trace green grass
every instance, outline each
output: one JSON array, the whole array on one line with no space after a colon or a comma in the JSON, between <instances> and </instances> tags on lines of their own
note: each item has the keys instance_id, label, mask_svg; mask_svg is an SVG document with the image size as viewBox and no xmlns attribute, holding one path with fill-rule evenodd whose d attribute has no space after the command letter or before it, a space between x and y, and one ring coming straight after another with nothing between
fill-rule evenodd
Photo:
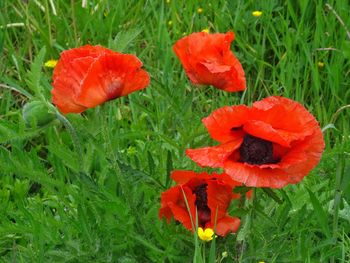
<instances>
[{"instance_id":1,"label":"green grass","mask_svg":"<svg viewBox=\"0 0 350 263\"><path fill-rule=\"evenodd\" d=\"M228 257L221 262L344 262L350 261L350 213L350 161L349 113L350 93L350 39L337 16L350 28L349 3L344 0L328 2L337 15L322 1L209 1L169 1L88 1L88 7L83 9L81 1L39 1L5 0L0 3L0 262L189 262L193 259L194 247L193 236L180 225L158 220L160 193L170 186L169 171L173 169L199 169L184 154L186 148L207 145L212 143L200 120L218 107L243 103L247 104L270 95L282 95L300 102L313 113L325 129L326 150L318 167L300 183L274 192L284 203L278 204L260 189L256 189L255 198L238 211L233 205L231 210L242 217L240 233L216 240L217 260L221 259L221 252L228 251ZM143 61L145 69L151 74L151 84L147 89L87 111L81 115L67 115L68 119L75 129L82 147L82 156L77 153L67 129L57 120L42 128L26 128L21 110L27 101L42 99L50 100L51 70L42 67L42 61L59 57L60 51L86 44L100 44L122 52L135 54ZM211 32L234 31L236 38L232 47L245 69L248 88L244 93L228 94L210 87L195 87L191 85L172 50L173 43L184 35L204 29L209 28ZM261 10L264 14L257 19L250 14L255 10ZM197 14L198 7L203 8L203 13ZM318 62L324 62L324 68L318 67Z\"/></svg>"}]
</instances>

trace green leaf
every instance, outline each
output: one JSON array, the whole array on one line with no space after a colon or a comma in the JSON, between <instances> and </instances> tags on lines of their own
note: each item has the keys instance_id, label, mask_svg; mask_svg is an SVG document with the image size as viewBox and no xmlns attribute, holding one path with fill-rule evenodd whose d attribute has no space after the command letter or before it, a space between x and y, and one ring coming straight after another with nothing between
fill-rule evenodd
<instances>
[{"instance_id":1,"label":"green leaf","mask_svg":"<svg viewBox=\"0 0 350 263\"><path fill-rule=\"evenodd\" d=\"M245 240L245 237L248 236L248 235L250 231L251 219L250 215L247 215L245 218L244 223L243 221L243 226L241 226L238 232L236 240L238 241L242 241Z\"/></svg>"},{"instance_id":2,"label":"green leaf","mask_svg":"<svg viewBox=\"0 0 350 263\"><path fill-rule=\"evenodd\" d=\"M135 29L124 32L119 32L114 39L109 41L109 47L114 50L120 52L125 52L130 44L130 43L134 42L135 38L142 32L142 29L138 28L139 29Z\"/></svg>"},{"instance_id":3,"label":"green leaf","mask_svg":"<svg viewBox=\"0 0 350 263\"><path fill-rule=\"evenodd\" d=\"M343 54L345 58L350 59L350 41L344 41L342 46Z\"/></svg>"},{"instance_id":4,"label":"green leaf","mask_svg":"<svg viewBox=\"0 0 350 263\"><path fill-rule=\"evenodd\" d=\"M0 30L0 55L2 53L4 44L5 34L3 30Z\"/></svg>"},{"instance_id":5,"label":"green leaf","mask_svg":"<svg viewBox=\"0 0 350 263\"><path fill-rule=\"evenodd\" d=\"M210 250L209 255L209 263L215 263L216 259L216 238L215 236L211 242Z\"/></svg>"},{"instance_id":6,"label":"green leaf","mask_svg":"<svg viewBox=\"0 0 350 263\"><path fill-rule=\"evenodd\" d=\"M268 188L262 188L262 189L266 195L267 194L270 197L275 201L280 204L284 203L283 202L272 189Z\"/></svg>"},{"instance_id":7,"label":"green leaf","mask_svg":"<svg viewBox=\"0 0 350 263\"><path fill-rule=\"evenodd\" d=\"M328 220L327 215L320 203L316 197L312 192L311 190L307 188L314 211L316 216L316 218L325 235L330 236L330 234L328 224Z\"/></svg>"},{"instance_id":8,"label":"green leaf","mask_svg":"<svg viewBox=\"0 0 350 263\"><path fill-rule=\"evenodd\" d=\"M149 172L151 176L155 173L155 166L154 161L152 155L150 151L147 151L148 162L149 168Z\"/></svg>"},{"instance_id":9,"label":"green leaf","mask_svg":"<svg viewBox=\"0 0 350 263\"><path fill-rule=\"evenodd\" d=\"M0 87L3 88L5 88L16 91L17 92L25 96L30 99L33 97L30 93L21 87L12 80L8 78L5 76L0 76L0 79L1 81L6 83L8 85L3 85L3 83Z\"/></svg>"},{"instance_id":10,"label":"green leaf","mask_svg":"<svg viewBox=\"0 0 350 263\"><path fill-rule=\"evenodd\" d=\"M27 72L26 77L26 82L29 88L34 92L37 97L43 97L42 90L41 85L40 87L41 72L42 66L44 62L44 58L46 53L46 48L42 47L32 63L29 71Z\"/></svg>"},{"instance_id":11,"label":"green leaf","mask_svg":"<svg viewBox=\"0 0 350 263\"><path fill-rule=\"evenodd\" d=\"M166 185L167 189L170 185L171 171L173 170L173 166L172 155L170 150L168 150L167 157L167 174L165 187Z\"/></svg>"}]
</instances>

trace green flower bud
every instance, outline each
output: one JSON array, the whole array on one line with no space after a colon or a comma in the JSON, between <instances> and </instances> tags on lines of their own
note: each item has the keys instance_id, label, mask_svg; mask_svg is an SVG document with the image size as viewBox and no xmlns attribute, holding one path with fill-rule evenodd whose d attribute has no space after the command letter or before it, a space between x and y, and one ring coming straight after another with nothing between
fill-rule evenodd
<instances>
[{"instance_id":1,"label":"green flower bud","mask_svg":"<svg viewBox=\"0 0 350 263\"><path fill-rule=\"evenodd\" d=\"M31 128L38 127L42 127L48 124L53 121L56 117L54 113L49 111L49 109L45 103L40 101L30 101L24 105L22 112L22 115L24 119L26 126Z\"/></svg>"}]
</instances>

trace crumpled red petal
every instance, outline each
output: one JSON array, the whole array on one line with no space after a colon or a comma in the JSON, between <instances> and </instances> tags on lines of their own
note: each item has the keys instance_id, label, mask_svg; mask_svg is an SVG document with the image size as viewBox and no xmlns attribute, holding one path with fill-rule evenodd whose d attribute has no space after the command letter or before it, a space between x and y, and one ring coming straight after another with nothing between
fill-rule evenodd
<instances>
[{"instance_id":1,"label":"crumpled red petal","mask_svg":"<svg viewBox=\"0 0 350 263\"><path fill-rule=\"evenodd\" d=\"M96 106L105 102L144 88L148 85L150 80L147 72L141 69L142 64L135 55L122 54L100 46L92 46L88 45L62 52L61 56L53 72L53 79L52 100L62 113L79 113L85 110Z\"/></svg>"},{"instance_id":2,"label":"crumpled red petal","mask_svg":"<svg viewBox=\"0 0 350 263\"><path fill-rule=\"evenodd\" d=\"M185 154L189 157L199 165L202 166L208 166L213 168L222 167L227 158L237 149L238 149L242 142L242 139L237 139L237 140L216 146L211 147L207 147L195 149L187 149Z\"/></svg>"},{"instance_id":3,"label":"crumpled red petal","mask_svg":"<svg viewBox=\"0 0 350 263\"><path fill-rule=\"evenodd\" d=\"M215 111L203 121L212 137L222 143L221 145L196 149L189 149L186 154L199 165L216 168L221 167L232 179L252 187L265 187L280 188L290 184L298 183L318 164L325 146L322 132L316 119L300 104L290 99L273 96L254 103L250 108L243 105L222 108ZM272 142L273 158L274 162L263 164L253 164L240 161L240 144L232 148L226 146L241 140L247 135L252 136Z\"/></svg>"},{"instance_id":4,"label":"crumpled red petal","mask_svg":"<svg viewBox=\"0 0 350 263\"><path fill-rule=\"evenodd\" d=\"M244 90L246 85L244 71L238 59L234 55L230 49L230 45L234 38L233 32L229 32L225 34L210 34L203 32L194 33L179 40L174 45L173 50L180 60L186 72L192 83L197 84L212 85L220 89L230 92Z\"/></svg>"},{"instance_id":5,"label":"crumpled red petal","mask_svg":"<svg viewBox=\"0 0 350 263\"><path fill-rule=\"evenodd\" d=\"M247 116L250 116L250 108L244 105L240 105L238 106L225 106L216 110L211 114L207 117L202 120L210 135L214 139L220 142L225 143L243 137L243 133L240 129L247 119Z\"/></svg>"},{"instance_id":6,"label":"crumpled red petal","mask_svg":"<svg viewBox=\"0 0 350 263\"><path fill-rule=\"evenodd\" d=\"M162 206L159 211L159 218L165 217L169 223L172 216L178 221L182 223L187 229L192 230L191 218L188 212L184 196L186 197L189 207L191 212L192 220L195 220L196 216L195 201L195 196L189 188L177 186L170 189L163 193L161 198L162 202Z\"/></svg>"},{"instance_id":7,"label":"crumpled red petal","mask_svg":"<svg viewBox=\"0 0 350 263\"><path fill-rule=\"evenodd\" d=\"M226 236L229 232L235 233L237 232L240 225L240 219L236 217L232 217L227 215L224 217L220 218L217 222L215 229L215 232L220 236Z\"/></svg>"}]
</instances>

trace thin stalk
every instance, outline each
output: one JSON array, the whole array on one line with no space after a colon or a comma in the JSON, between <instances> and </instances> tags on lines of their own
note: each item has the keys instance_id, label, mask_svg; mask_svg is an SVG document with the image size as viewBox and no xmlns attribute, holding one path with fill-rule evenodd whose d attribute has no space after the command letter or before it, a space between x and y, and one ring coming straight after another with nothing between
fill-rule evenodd
<instances>
[{"instance_id":1,"label":"thin stalk","mask_svg":"<svg viewBox=\"0 0 350 263\"><path fill-rule=\"evenodd\" d=\"M75 10L75 5L74 7L75 1L73 0L71 0L71 4L72 20L72 24L74 35L75 44L77 47L78 43L77 30L76 25Z\"/></svg>"},{"instance_id":2,"label":"thin stalk","mask_svg":"<svg viewBox=\"0 0 350 263\"><path fill-rule=\"evenodd\" d=\"M202 255L203 263L207 262L206 261L206 245L203 241L202 248Z\"/></svg>"},{"instance_id":3,"label":"thin stalk","mask_svg":"<svg viewBox=\"0 0 350 263\"><path fill-rule=\"evenodd\" d=\"M74 147L75 151L78 156L78 165L79 173L78 180L91 188L96 188L96 184L95 183L91 178L87 176L84 170L83 163L83 153L80 141L76 131L73 126L68 120L68 119L55 109L56 116L63 124L67 130L71 137Z\"/></svg>"},{"instance_id":4,"label":"thin stalk","mask_svg":"<svg viewBox=\"0 0 350 263\"><path fill-rule=\"evenodd\" d=\"M335 246L336 244L338 232L339 206L340 206L342 192L341 191L341 184L344 172L345 161L343 152L342 154L341 152L338 157L338 163L336 172L335 189L335 194L333 208L334 212L333 217L333 231L332 236L334 243ZM333 255L330 262L335 263L335 259Z\"/></svg>"},{"instance_id":5,"label":"thin stalk","mask_svg":"<svg viewBox=\"0 0 350 263\"><path fill-rule=\"evenodd\" d=\"M74 128L67 118L57 111L56 112L56 116L62 123L65 127L69 133L71 137L75 150L78 156L79 164L79 170L80 172L84 172L83 168L82 149L80 142L80 141Z\"/></svg>"},{"instance_id":6,"label":"thin stalk","mask_svg":"<svg viewBox=\"0 0 350 263\"><path fill-rule=\"evenodd\" d=\"M50 17L49 8L48 0L45 0L45 12L46 22L48 26L48 32L49 42L49 46L50 50L51 50L53 42L52 40L51 25Z\"/></svg>"}]
</instances>

